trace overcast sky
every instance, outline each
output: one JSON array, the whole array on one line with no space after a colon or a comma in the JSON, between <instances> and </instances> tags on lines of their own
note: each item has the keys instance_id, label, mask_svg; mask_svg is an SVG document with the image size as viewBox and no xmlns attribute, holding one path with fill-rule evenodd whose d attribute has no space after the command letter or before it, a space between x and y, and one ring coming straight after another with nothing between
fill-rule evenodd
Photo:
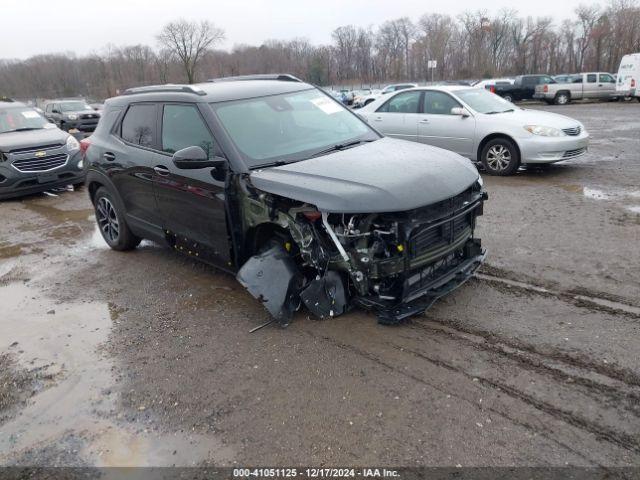
<instances>
[{"instance_id":1,"label":"overcast sky","mask_svg":"<svg viewBox=\"0 0 640 480\"><path fill-rule=\"evenodd\" d=\"M590 0L495 0L487 2L476 0L460 0L431 2L415 0L138 0L91 0L80 2L63 2L55 0L0 0L0 58L21 58L44 53L72 51L82 54L99 51L107 44L121 45L142 43L156 46L155 36L165 22L181 17L191 20L208 19L226 31L226 41L220 46L227 49L236 44L258 44L267 39L288 39L296 37L306 37L314 43L330 42L330 32L340 25L353 24L362 26L377 25L385 20L406 16L414 20L426 12L456 15L465 10L489 9L490 14L505 6L517 9L521 16L552 16L557 22L572 15L579 3L591 3Z\"/></svg>"}]
</instances>

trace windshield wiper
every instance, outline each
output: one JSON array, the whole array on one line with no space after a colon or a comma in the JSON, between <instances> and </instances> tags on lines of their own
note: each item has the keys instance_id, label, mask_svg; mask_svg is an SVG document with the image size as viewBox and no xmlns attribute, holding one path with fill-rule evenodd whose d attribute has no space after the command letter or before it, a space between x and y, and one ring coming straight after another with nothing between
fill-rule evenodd
<instances>
[{"instance_id":1,"label":"windshield wiper","mask_svg":"<svg viewBox=\"0 0 640 480\"><path fill-rule=\"evenodd\" d=\"M508 110L498 111L494 111L486 112L488 115L504 113L516 111L513 109L506 109Z\"/></svg>"},{"instance_id":2,"label":"windshield wiper","mask_svg":"<svg viewBox=\"0 0 640 480\"><path fill-rule=\"evenodd\" d=\"M19 132L26 131L39 130L43 128L41 127L24 127L20 128L6 131L3 133Z\"/></svg>"},{"instance_id":3,"label":"windshield wiper","mask_svg":"<svg viewBox=\"0 0 640 480\"><path fill-rule=\"evenodd\" d=\"M325 149L319 151L308 157L309 159L328 154L335 151L339 151L356 146L363 143L369 143L375 141L373 138L368 140L356 140L349 142L334 145Z\"/></svg>"},{"instance_id":4,"label":"windshield wiper","mask_svg":"<svg viewBox=\"0 0 640 480\"><path fill-rule=\"evenodd\" d=\"M261 164L251 167L251 169L265 168L270 167L287 165L285 164L289 163L282 160L278 160L278 161L271 162L269 163Z\"/></svg>"}]
</instances>

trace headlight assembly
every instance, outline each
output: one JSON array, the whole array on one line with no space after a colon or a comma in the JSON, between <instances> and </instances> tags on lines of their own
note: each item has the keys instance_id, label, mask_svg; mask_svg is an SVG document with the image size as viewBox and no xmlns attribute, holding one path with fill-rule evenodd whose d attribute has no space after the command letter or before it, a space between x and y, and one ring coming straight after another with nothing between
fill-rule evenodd
<instances>
[{"instance_id":1,"label":"headlight assembly","mask_svg":"<svg viewBox=\"0 0 640 480\"><path fill-rule=\"evenodd\" d=\"M70 135L67 139L66 144L67 149L69 153L71 153L79 150L80 148L80 144L74 137Z\"/></svg>"},{"instance_id":2,"label":"headlight assembly","mask_svg":"<svg viewBox=\"0 0 640 480\"><path fill-rule=\"evenodd\" d=\"M560 137L566 135L562 130L552 127L536 125L528 125L523 128L533 135L535 135L550 137Z\"/></svg>"},{"instance_id":3,"label":"headlight assembly","mask_svg":"<svg viewBox=\"0 0 640 480\"><path fill-rule=\"evenodd\" d=\"M68 114L67 117L69 120L76 120L78 119L78 115L74 114Z\"/></svg>"}]
</instances>

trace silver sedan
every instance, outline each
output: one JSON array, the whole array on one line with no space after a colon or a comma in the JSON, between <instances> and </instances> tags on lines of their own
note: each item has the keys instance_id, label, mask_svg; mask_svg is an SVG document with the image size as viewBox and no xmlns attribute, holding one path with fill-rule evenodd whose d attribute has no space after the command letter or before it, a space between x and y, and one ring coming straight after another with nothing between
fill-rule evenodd
<instances>
[{"instance_id":1,"label":"silver sedan","mask_svg":"<svg viewBox=\"0 0 640 480\"><path fill-rule=\"evenodd\" d=\"M546 164L579 157L587 152L589 135L582 124L576 120L559 114L525 109L519 107L486 90L459 86L444 86L440 87L419 87L382 97L359 110L358 114L384 135L432 145L453 151L483 165L489 175L511 175L523 164Z\"/></svg>"}]
</instances>

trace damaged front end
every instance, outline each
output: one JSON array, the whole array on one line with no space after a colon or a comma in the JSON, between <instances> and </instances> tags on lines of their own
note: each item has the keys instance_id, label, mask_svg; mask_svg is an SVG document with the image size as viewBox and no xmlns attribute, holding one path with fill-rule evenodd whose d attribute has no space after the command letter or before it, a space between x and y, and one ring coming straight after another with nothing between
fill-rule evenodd
<instances>
[{"instance_id":1,"label":"damaged front end","mask_svg":"<svg viewBox=\"0 0 640 480\"><path fill-rule=\"evenodd\" d=\"M276 226L275 235L257 254L250 257L239 270L237 277L253 296L262 301L270 313L283 325L288 324L295 310L303 305L318 318L337 316L356 306L375 311L381 324L394 324L426 310L440 297L452 291L469 279L486 257L479 238L474 237L476 218L482 214L483 202L487 197L478 181L462 193L434 204L403 212L373 213L337 213L321 212L311 205L248 189L242 207L247 231L254 231L266 225Z\"/></svg>"}]
</instances>

